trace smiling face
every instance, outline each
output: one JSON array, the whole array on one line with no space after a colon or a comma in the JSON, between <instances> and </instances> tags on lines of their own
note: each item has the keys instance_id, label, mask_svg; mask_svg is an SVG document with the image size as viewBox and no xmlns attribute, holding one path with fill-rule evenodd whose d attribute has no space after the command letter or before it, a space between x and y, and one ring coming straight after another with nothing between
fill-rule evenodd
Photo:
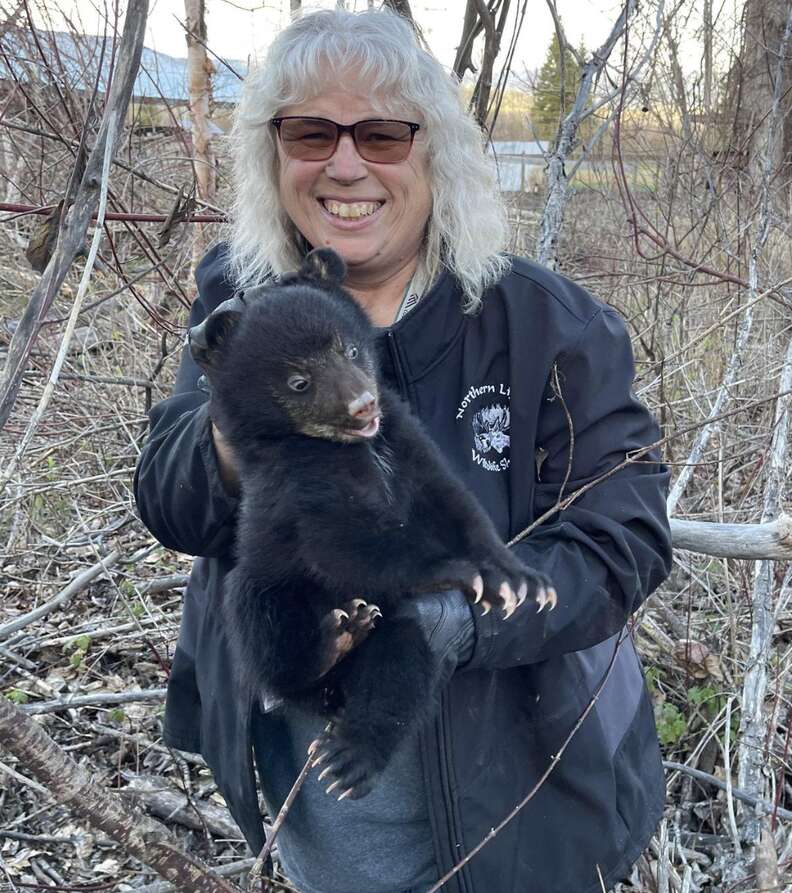
<instances>
[{"instance_id":1,"label":"smiling face","mask_svg":"<svg viewBox=\"0 0 792 893\"><path fill-rule=\"evenodd\" d=\"M350 133L343 134L333 155L325 161L303 161L286 156L278 139L280 197L284 210L312 247L333 247L348 264L348 284L374 285L411 275L416 266L432 204L424 133L419 130L406 161L388 164L368 162L359 157ZM387 115L377 108L370 97L342 90L333 90L305 102L278 110L280 116L305 116L326 118L341 124L352 124L365 119L398 117L405 120L416 120L414 115Z\"/></svg>"}]
</instances>

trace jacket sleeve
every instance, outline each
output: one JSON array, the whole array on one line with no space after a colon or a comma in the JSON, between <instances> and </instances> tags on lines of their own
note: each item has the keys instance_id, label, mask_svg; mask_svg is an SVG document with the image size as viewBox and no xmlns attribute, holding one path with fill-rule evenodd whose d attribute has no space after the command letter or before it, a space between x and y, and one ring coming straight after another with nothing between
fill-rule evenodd
<instances>
[{"instance_id":1,"label":"jacket sleeve","mask_svg":"<svg viewBox=\"0 0 792 893\"><path fill-rule=\"evenodd\" d=\"M506 622L494 611L484 616L474 610L477 640L470 666L503 667L536 662L564 653L585 649L617 633L636 609L671 571L671 538L665 505L669 474L655 450L594 485L562 511L558 511L513 548L526 564L550 576L558 595L557 608L540 612L528 601ZM537 430L538 467L532 516L536 519L556 505L562 489L566 497L620 465L629 454L660 439L658 429L649 412L632 394L634 366L629 337L619 316L604 309L589 322L576 346L558 358L558 384L545 392Z\"/></svg>"},{"instance_id":2,"label":"jacket sleeve","mask_svg":"<svg viewBox=\"0 0 792 893\"><path fill-rule=\"evenodd\" d=\"M135 496L140 516L146 526L164 546L195 556L217 557L232 552L238 499L226 491L220 477L217 459L211 434L207 394L197 386L201 372L185 346L178 372L173 395L155 406L150 413L150 434L138 460L134 482ZM212 308L212 304L199 294L192 307L189 326L199 323ZM221 292L220 299L230 296Z\"/></svg>"}]
</instances>

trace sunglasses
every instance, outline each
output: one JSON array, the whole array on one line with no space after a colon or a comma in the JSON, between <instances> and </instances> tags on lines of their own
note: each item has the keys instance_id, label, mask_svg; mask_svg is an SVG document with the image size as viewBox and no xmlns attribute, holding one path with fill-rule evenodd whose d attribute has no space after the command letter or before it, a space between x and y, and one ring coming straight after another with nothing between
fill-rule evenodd
<instances>
[{"instance_id":1,"label":"sunglasses","mask_svg":"<svg viewBox=\"0 0 792 893\"><path fill-rule=\"evenodd\" d=\"M397 163L405 160L409 155L416 132L421 128L419 124L406 121L374 119L360 121L350 125L343 125L324 118L288 116L272 118L270 122L277 131L285 154L290 158L308 161L327 161L335 152L341 135L348 132L352 137L356 150L362 159L376 163Z\"/></svg>"}]
</instances>

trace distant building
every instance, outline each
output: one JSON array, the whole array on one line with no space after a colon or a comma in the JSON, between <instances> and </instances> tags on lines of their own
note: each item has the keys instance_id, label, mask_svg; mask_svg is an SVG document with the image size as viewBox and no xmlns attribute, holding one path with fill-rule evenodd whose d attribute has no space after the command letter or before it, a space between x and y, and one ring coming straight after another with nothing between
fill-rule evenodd
<instances>
[{"instance_id":1,"label":"distant building","mask_svg":"<svg viewBox=\"0 0 792 893\"><path fill-rule=\"evenodd\" d=\"M507 193L541 192L544 187L544 178L545 156L550 147L549 141L492 141L487 146L487 152L496 158L500 191Z\"/></svg>"},{"instance_id":2,"label":"distant building","mask_svg":"<svg viewBox=\"0 0 792 893\"><path fill-rule=\"evenodd\" d=\"M3 51L0 55L0 83L7 86L17 80L23 84L37 84L45 89L49 86L90 94L98 80L99 92L106 92L113 58L113 38L96 35L79 35L63 32L36 31L36 35L47 64L45 64L29 30L8 28L0 39ZM189 101L187 67L187 59L169 56L144 47L140 66L133 89L133 104L128 117L142 127L175 127L174 118L168 110L187 105ZM247 72L247 63L235 60L225 65L213 58L216 72L213 78L213 101L219 112L215 117L221 121L219 131L223 130L223 119L240 98L243 78ZM176 113L176 123L184 127L186 116Z\"/></svg>"}]
</instances>

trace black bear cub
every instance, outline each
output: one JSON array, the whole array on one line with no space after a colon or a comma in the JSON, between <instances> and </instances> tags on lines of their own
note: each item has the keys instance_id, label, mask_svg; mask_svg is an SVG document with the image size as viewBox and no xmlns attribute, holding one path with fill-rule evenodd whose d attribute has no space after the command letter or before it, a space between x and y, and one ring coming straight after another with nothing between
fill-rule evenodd
<instances>
[{"instance_id":1,"label":"black bear cub","mask_svg":"<svg viewBox=\"0 0 792 893\"><path fill-rule=\"evenodd\" d=\"M490 520L469 492L449 473L432 442L398 396L379 384L374 352L374 330L362 309L341 286L346 271L342 259L328 248L310 252L299 272L225 302L190 332L190 347L211 382L211 417L237 455L242 496L237 538L237 563L228 580L222 603L242 683L261 696L280 698L323 712L333 721L317 752L340 796L364 797L405 737L411 734L431 710L438 669L418 623L395 613L398 603L416 593L456 588L484 609L499 608L507 618L530 594L542 606L556 602L549 580L525 567L501 542Z\"/></svg>"}]
</instances>

